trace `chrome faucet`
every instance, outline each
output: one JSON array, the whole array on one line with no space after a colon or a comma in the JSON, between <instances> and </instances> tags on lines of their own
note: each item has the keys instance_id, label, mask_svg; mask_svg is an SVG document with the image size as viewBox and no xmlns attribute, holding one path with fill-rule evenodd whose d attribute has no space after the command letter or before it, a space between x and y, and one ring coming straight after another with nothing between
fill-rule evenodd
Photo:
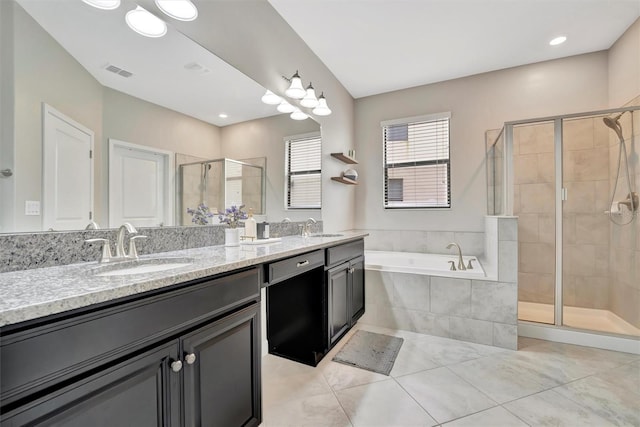
<instances>
[{"instance_id":1,"label":"chrome faucet","mask_svg":"<svg viewBox=\"0 0 640 427\"><path fill-rule=\"evenodd\" d=\"M303 233L302 233L304 237L308 237L310 234L310 227L312 224L316 224L317 222L316 220L310 217L311 218L308 218L304 225L303 229Z\"/></svg>"},{"instance_id":2,"label":"chrome faucet","mask_svg":"<svg viewBox=\"0 0 640 427\"><path fill-rule=\"evenodd\" d=\"M457 248L459 257L458 262L458 270L466 270L467 268L464 263L460 246L456 243L453 242L448 244L446 248L449 249L455 246Z\"/></svg>"},{"instance_id":3,"label":"chrome faucet","mask_svg":"<svg viewBox=\"0 0 640 427\"><path fill-rule=\"evenodd\" d=\"M123 259L127 257L124 247L124 241L125 233L127 232L132 235L137 234L137 230L134 226L129 223L125 223L120 226L117 233L116 248L116 258L120 258Z\"/></svg>"},{"instance_id":4,"label":"chrome faucet","mask_svg":"<svg viewBox=\"0 0 640 427\"><path fill-rule=\"evenodd\" d=\"M88 243L102 243L102 251L99 259L99 263L114 262L128 260L135 260L139 258L135 244L136 239L146 239L148 236L141 235L137 235L137 231L135 227L129 223L125 223L117 230L116 247L116 255L112 257L109 238L97 238L84 240ZM124 239L127 232L131 235L129 242L129 249L127 254L124 248Z\"/></svg>"},{"instance_id":5,"label":"chrome faucet","mask_svg":"<svg viewBox=\"0 0 640 427\"><path fill-rule=\"evenodd\" d=\"M91 220L87 226L86 225L85 230L96 230L100 229L100 227L95 221Z\"/></svg>"}]
</instances>

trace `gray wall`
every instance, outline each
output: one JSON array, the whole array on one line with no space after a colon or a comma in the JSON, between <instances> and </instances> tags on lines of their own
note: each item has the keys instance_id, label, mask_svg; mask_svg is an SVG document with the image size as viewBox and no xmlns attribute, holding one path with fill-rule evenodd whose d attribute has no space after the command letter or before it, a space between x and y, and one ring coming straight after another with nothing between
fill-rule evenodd
<instances>
[{"instance_id":1,"label":"gray wall","mask_svg":"<svg viewBox=\"0 0 640 427\"><path fill-rule=\"evenodd\" d=\"M529 65L358 99L356 103L356 147L360 163L359 170L361 183L356 193L356 226L360 229L440 230L445 231L483 231L486 211L485 147L484 136L486 129L500 128L505 121L606 108L608 104L608 90L607 81L608 65L606 51ZM448 210L425 210L385 211L382 206L382 190L383 186L381 121L447 111L451 111L451 164L452 208Z\"/></svg>"},{"instance_id":2,"label":"gray wall","mask_svg":"<svg viewBox=\"0 0 640 427\"><path fill-rule=\"evenodd\" d=\"M0 50L3 59L0 63L0 169L14 169L13 128L14 130L13 111L14 92L13 87L13 29L12 12L13 4L9 2L0 2ZM0 224L0 233L13 227L15 213L13 207L13 200L15 196L15 179L6 177L0 176Z\"/></svg>"},{"instance_id":3,"label":"gray wall","mask_svg":"<svg viewBox=\"0 0 640 427\"><path fill-rule=\"evenodd\" d=\"M616 108L625 105L640 94L640 19L637 19L627 30L614 44L608 51L608 65L609 107Z\"/></svg>"},{"instance_id":4,"label":"gray wall","mask_svg":"<svg viewBox=\"0 0 640 427\"><path fill-rule=\"evenodd\" d=\"M285 194L284 184L285 176L285 147L284 138L288 136L320 131L320 126L312 120L297 121L290 119L288 115L280 115L267 118L249 121L221 128L222 156L227 158L240 159L259 157L267 157L266 168L267 173L266 188L266 203L267 221L277 222L287 217L293 220L305 220L310 216L319 220L322 212L318 210L285 210L284 206Z\"/></svg>"}]
</instances>

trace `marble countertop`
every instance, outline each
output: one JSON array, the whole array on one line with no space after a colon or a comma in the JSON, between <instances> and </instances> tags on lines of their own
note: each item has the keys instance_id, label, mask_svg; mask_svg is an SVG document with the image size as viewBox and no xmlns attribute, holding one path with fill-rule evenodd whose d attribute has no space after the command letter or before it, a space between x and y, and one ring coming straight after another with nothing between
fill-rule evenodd
<instances>
[{"instance_id":1,"label":"marble countertop","mask_svg":"<svg viewBox=\"0 0 640 427\"><path fill-rule=\"evenodd\" d=\"M340 237L311 237L291 236L285 237L279 242L262 245L242 245L238 247L215 246L160 253L140 257L140 259L150 259L189 258L192 262L187 266L158 272L120 276L98 276L97 273L104 271L106 265L93 262L10 272L0 274L0 326L8 325L116 299L242 268L296 255L313 250L331 246L365 237L367 232L340 232Z\"/></svg>"}]
</instances>

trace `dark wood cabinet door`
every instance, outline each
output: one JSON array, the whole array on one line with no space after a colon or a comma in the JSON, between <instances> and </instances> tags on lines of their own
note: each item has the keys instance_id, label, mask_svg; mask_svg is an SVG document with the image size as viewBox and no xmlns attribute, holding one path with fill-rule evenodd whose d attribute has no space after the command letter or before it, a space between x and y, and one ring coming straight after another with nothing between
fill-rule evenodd
<instances>
[{"instance_id":1,"label":"dark wood cabinet door","mask_svg":"<svg viewBox=\"0 0 640 427\"><path fill-rule=\"evenodd\" d=\"M350 277L349 268L349 264L345 263L328 271L327 275L328 293L328 312L329 334L329 343L331 347L350 326L350 302L349 281Z\"/></svg>"},{"instance_id":2,"label":"dark wood cabinet door","mask_svg":"<svg viewBox=\"0 0 640 427\"><path fill-rule=\"evenodd\" d=\"M133 356L112 367L83 379L3 415L1 426L21 426L25 425L79 427L112 427L129 426L133 427L172 426L180 426L180 374L171 370L171 364L178 359L178 342L177 340L136 356Z\"/></svg>"},{"instance_id":3,"label":"dark wood cabinet door","mask_svg":"<svg viewBox=\"0 0 640 427\"><path fill-rule=\"evenodd\" d=\"M351 326L355 325L358 319L364 314L365 308L365 289L364 285L365 281L364 276L364 257L360 257L350 261L351 267L350 271L351 275Z\"/></svg>"},{"instance_id":4,"label":"dark wood cabinet door","mask_svg":"<svg viewBox=\"0 0 640 427\"><path fill-rule=\"evenodd\" d=\"M245 309L212 323L184 336L182 340L184 367L184 403L185 423L187 427L209 427L257 425L261 422L260 379L260 343L259 304L253 304Z\"/></svg>"}]
</instances>

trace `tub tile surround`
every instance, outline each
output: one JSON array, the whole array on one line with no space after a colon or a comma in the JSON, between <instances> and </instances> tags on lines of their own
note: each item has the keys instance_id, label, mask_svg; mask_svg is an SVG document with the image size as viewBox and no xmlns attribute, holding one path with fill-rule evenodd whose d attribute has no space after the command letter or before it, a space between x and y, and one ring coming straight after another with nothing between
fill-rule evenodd
<instances>
[{"instance_id":1,"label":"tub tile surround","mask_svg":"<svg viewBox=\"0 0 640 427\"><path fill-rule=\"evenodd\" d=\"M481 261L487 276L484 280L468 279L369 270L365 270L366 302L366 312L360 322L364 324L409 331L512 349L517 346L517 241L518 231L517 218L488 216L485 221L485 233L423 232L428 246L430 237L434 247L445 247L438 252L452 254L445 246L452 241L460 243L464 255L476 255ZM365 241L365 250L388 250L416 252L423 243L415 243L416 238L400 240L396 232L395 240L392 233L367 230L370 234ZM465 238L469 249L465 245Z\"/></svg>"},{"instance_id":2,"label":"tub tile surround","mask_svg":"<svg viewBox=\"0 0 640 427\"><path fill-rule=\"evenodd\" d=\"M91 230L56 232L0 234L0 273L21 270L95 261L100 257L100 245L84 243L86 239L97 238L108 238L112 243L112 251L115 255L114 243L117 233L117 229L105 229L101 230ZM150 254L220 245L224 243L224 226L215 225L213 226L203 226L138 228L138 234L148 236L148 238L137 242L136 246L140 255ZM270 223L271 237L296 235L300 233L299 226L305 222L291 222L289 223ZM310 226L312 233L322 232L322 221L318 221ZM128 247L127 239L124 247Z\"/></svg>"},{"instance_id":3,"label":"tub tile surround","mask_svg":"<svg viewBox=\"0 0 640 427\"><path fill-rule=\"evenodd\" d=\"M314 369L268 354L263 359L264 427L301 425L350 426L498 426L556 425L581 426L640 425L638 406L640 386L637 375L640 364L640 356L597 349L525 338L520 338L517 352L462 341L358 323ZM389 377L337 363L331 360L357 328L405 338Z\"/></svg>"}]
</instances>

